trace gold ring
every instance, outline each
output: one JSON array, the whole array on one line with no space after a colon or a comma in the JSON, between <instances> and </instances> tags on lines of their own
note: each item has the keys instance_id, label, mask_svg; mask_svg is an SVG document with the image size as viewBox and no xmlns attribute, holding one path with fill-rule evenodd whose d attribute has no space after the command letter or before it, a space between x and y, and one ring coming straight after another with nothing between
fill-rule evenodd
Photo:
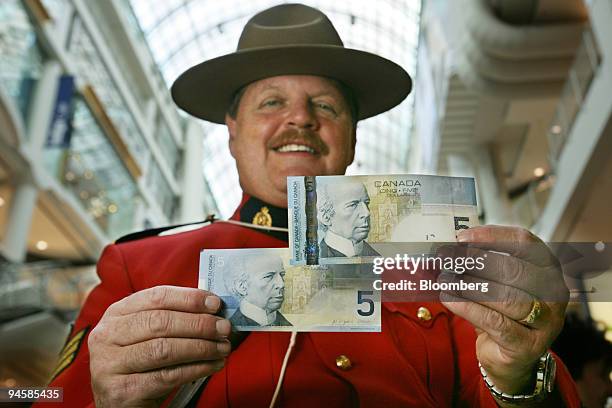
<instances>
[{"instance_id":1,"label":"gold ring","mask_svg":"<svg viewBox=\"0 0 612 408\"><path fill-rule=\"evenodd\" d=\"M542 311L542 304L538 299L534 297L533 299L532 306L530 311L526 317L518 321L520 323L529 325L534 323L538 318L540 315Z\"/></svg>"}]
</instances>

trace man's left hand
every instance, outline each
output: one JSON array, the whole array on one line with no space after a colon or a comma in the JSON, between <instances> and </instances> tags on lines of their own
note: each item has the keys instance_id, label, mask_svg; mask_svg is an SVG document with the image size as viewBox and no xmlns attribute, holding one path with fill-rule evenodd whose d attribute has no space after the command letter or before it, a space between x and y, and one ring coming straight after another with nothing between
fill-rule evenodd
<instances>
[{"instance_id":1,"label":"man's left hand","mask_svg":"<svg viewBox=\"0 0 612 408\"><path fill-rule=\"evenodd\" d=\"M530 394L535 384L535 366L541 355L545 352L562 328L569 292L565 284L559 262L544 243L529 231L518 227L484 226L461 231L458 236L458 242L465 244L453 248L445 247L440 251L439 256L484 257L484 268L480 270L474 269L461 275L443 272L438 279L442 282L488 282L487 293L476 291L450 291L441 293L440 299L449 310L465 319L475 326L477 333L476 350L477 358L488 374L489 379L502 391L511 394Z\"/></svg>"}]
</instances>

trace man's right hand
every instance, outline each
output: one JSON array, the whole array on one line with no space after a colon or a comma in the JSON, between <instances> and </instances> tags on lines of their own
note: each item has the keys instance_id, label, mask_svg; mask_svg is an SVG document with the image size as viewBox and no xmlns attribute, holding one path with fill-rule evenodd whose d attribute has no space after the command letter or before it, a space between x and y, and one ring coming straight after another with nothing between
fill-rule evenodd
<instances>
[{"instance_id":1,"label":"man's right hand","mask_svg":"<svg viewBox=\"0 0 612 408\"><path fill-rule=\"evenodd\" d=\"M156 406L176 387L214 373L224 367L224 358L230 353L231 347L228 337L231 331L230 321L214 315L220 308L220 298L200 289L169 286L158 286L135 293L111 305L106 311L97 326L91 331L88 341L92 388L96 407L123 406L150 407Z\"/></svg>"}]
</instances>

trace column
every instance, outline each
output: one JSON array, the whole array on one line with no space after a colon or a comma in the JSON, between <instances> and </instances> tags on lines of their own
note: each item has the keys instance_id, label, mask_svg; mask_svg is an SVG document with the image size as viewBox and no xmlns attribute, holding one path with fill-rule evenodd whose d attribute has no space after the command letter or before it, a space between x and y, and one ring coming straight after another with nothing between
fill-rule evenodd
<instances>
[{"instance_id":1,"label":"column","mask_svg":"<svg viewBox=\"0 0 612 408\"><path fill-rule=\"evenodd\" d=\"M485 215L485 222L488 224L494 224L507 225L513 223L511 207L506 191L499 184L496 177L490 152L486 145L477 146L474 152L475 160L477 164L477 172L481 204L484 209Z\"/></svg>"},{"instance_id":2,"label":"column","mask_svg":"<svg viewBox=\"0 0 612 408\"><path fill-rule=\"evenodd\" d=\"M460 153L451 153L447 155L447 163L449 175L459 177L474 177L474 167L470 159L467 155Z\"/></svg>"},{"instance_id":3,"label":"column","mask_svg":"<svg viewBox=\"0 0 612 408\"><path fill-rule=\"evenodd\" d=\"M8 221L2 246L5 257L14 262L22 262L26 258L28 238L38 193L38 189L33 178L33 169L42 166L42 153L57 93L58 82L61 72L61 67L57 61L48 61L43 65L40 77L36 84L26 124L26 140L24 149L27 153L26 157L29 162L30 174L22 174L15 187L8 216Z\"/></svg>"},{"instance_id":4,"label":"column","mask_svg":"<svg viewBox=\"0 0 612 408\"><path fill-rule=\"evenodd\" d=\"M202 163L203 157L203 130L198 122L190 120L186 130L185 141L183 155L183 178L181 182L181 192L179 217L177 221L181 223L200 221L204 218L203 204L204 184Z\"/></svg>"},{"instance_id":5,"label":"column","mask_svg":"<svg viewBox=\"0 0 612 408\"><path fill-rule=\"evenodd\" d=\"M474 166L470 157L465 153L449 153L446 158L447 162L448 172L449 176L462 177L471 177L476 178ZM478 209L478 215L481 217L483 210L478 182L476 188L477 203L479 204Z\"/></svg>"},{"instance_id":6,"label":"column","mask_svg":"<svg viewBox=\"0 0 612 408\"><path fill-rule=\"evenodd\" d=\"M61 65L56 61L47 61L43 66L40 78L35 87L26 125L27 131L27 144L29 152L31 156L32 164L37 165L40 163L40 157L46 138L55 104L61 71Z\"/></svg>"},{"instance_id":7,"label":"column","mask_svg":"<svg viewBox=\"0 0 612 408\"><path fill-rule=\"evenodd\" d=\"M22 181L15 188L11 201L7 219L7 224L4 238L2 244L3 254L10 262L24 262L27 252L27 243L37 197L37 188L31 181Z\"/></svg>"}]
</instances>

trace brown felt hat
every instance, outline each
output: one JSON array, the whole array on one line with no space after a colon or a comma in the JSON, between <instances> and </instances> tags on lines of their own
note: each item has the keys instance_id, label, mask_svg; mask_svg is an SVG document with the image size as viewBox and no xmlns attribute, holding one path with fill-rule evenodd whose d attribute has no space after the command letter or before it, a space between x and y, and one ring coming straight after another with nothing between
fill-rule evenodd
<instances>
[{"instance_id":1,"label":"brown felt hat","mask_svg":"<svg viewBox=\"0 0 612 408\"><path fill-rule=\"evenodd\" d=\"M400 103L410 92L412 85L411 78L404 69L392 61L368 52L345 48L341 39L327 16L317 9L300 4L283 4L265 10L252 17L243 29L236 52L209 60L192 67L179 76L171 88L172 97L178 106L193 116L217 123L224 123L224 117L235 93L245 85L261 79L282 75L314 75L336 79L352 89L358 104L358 120L364 119L386 111Z\"/></svg>"}]
</instances>

